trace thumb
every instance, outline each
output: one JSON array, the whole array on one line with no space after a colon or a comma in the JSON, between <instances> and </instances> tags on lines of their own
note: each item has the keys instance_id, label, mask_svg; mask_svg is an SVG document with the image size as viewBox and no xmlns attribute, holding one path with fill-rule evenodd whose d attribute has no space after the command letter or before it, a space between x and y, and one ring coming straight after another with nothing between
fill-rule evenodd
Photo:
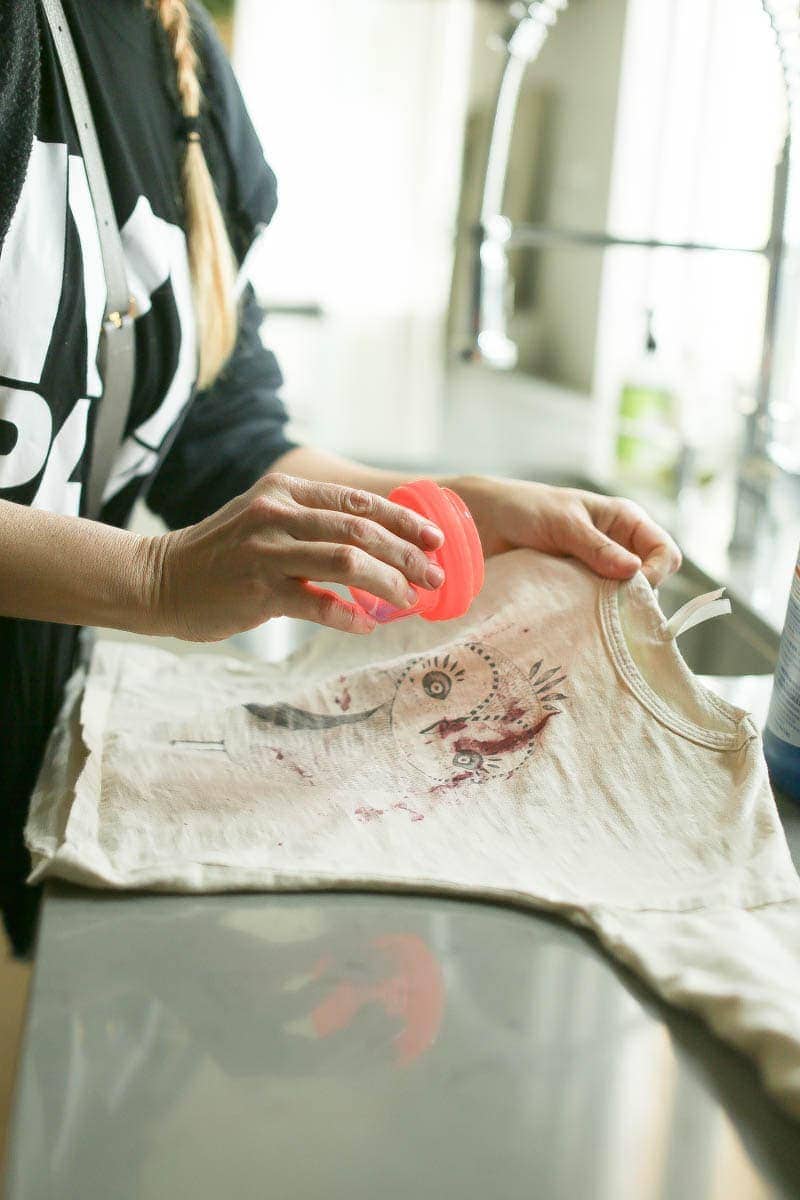
<instances>
[{"instance_id":1,"label":"thumb","mask_svg":"<svg viewBox=\"0 0 800 1200\"><path fill-rule=\"evenodd\" d=\"M588 520L575 523L565 549L601 576L611 579L627 579L634 575L642 566L640 558L600 531Z\"/></svg>"}]
</instances>

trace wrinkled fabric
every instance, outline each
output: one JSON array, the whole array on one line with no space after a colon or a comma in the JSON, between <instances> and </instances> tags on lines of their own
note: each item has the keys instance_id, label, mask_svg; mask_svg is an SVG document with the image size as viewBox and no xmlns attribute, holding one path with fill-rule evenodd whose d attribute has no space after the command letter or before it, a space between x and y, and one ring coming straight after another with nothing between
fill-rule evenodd
<instances>
[{"instance_id":1,"label":"wrinkled fabric","mask_svg":"<svg viewBox=\"0 0 800 1200\"><path fill-rule=\"evenodd\" d=\"M193 652L179 657L146 646L100 642L85 677L75 677L33 801L27 834L36 880L52 875L99 887L175 890L350 888L443 892L554 910L595 931L604 946L669 1000L700 1013L719 1035L754 1057L771 1092L800 1117L800 888L769 787L758 732L747 714L706 691L685 666L644 576L620 585L599 579L575 563L520 550L489 562L485 588L467 617L440 625L407 620L358 640L326 631L284 664L264 664Z\"/></svg>"}]
</instances>

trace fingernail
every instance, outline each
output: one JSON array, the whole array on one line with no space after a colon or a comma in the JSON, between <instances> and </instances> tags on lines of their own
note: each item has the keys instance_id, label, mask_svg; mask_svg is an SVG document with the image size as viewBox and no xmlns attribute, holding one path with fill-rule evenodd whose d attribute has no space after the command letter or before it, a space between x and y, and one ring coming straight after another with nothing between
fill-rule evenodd
<instances>
[{"instance_id":1,"label":"fingernail","mask_svg":"<svg viewBox=\"0 0 800 1200\"><path fill-rule=\"evenodd\" d=\"M435 548L442 544L444 540L444 536L441 530L433 524L424 526L421 532L421 540L430 548Z\"/></svg>"},{"instance_id":2,"label":"fingernail","mask_svg":"<svg viewBox=\"0 0 800 1200\"><path fill-rule=\"evenodd\" d=\"M438 587L444 582L445 574L442 568L436 564L432 564L426 569L425 576L425 580L428 586L432 588Z\"/></svg>"},{"instance_id":3,"label":"fingernail","mask_svg":"<svg viewBox=\"0 0 800 1200\"><path fill-rule=\"evenodd\" d=\"M412 606L416 604L418 600L418 594L416 590L413 586L409 586L407 593L406 600L407 606Z\"/></svg>"}]
</instances>

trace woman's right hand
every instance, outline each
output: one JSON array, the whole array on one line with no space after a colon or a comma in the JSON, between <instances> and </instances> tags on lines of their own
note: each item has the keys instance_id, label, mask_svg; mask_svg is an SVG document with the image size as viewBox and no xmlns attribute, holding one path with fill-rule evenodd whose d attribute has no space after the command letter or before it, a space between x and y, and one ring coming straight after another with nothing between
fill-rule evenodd
<instances>
[{"instance_id":1,"label":"woman's right hand","mask_svg":"<svg viewBox=\"0 0 800 1200\"><path fill-rule=\"evenodd\" d=\"M355 605L312 582L324 581L362 588L401 608L416 602L410 583L433 589L443 581L442 571L424 553L442 544L442 532L426 519L379 496L354 488L268 473L252 488L200 523L153 539L150 550L154 631L192 641L215 641L254 627L275 616L288 615L353 633L369 633L376 624Z\"/></svg>"}]
</instances>

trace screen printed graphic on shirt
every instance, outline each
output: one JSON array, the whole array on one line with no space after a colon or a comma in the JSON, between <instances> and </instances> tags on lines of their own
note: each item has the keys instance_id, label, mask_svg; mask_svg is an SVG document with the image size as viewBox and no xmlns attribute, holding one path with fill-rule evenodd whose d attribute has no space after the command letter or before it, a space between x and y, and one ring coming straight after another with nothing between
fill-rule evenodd
<instances>
[{"instance_id":1,"label":"screen printed graphic on shirt","mask_svg":"<svg viewBox=\"0 0 800 1200\"><path fill-rule=\"evenodd\" d=\"M350 711L351 695L343 675L326 711L306 709L283 701L266 705L252 701L221 715L226 732L218 739L211 738L207 715L203 721L203 737L188 729L173 732L168 740L178 751L223 752L232 763L276 780L290 772L313 787L325 784L319 776L319 746L323 742L333 783L338 760L354 753L357 745L372 736L376 748L391 737L395 752L392 757L430 780L428 794L435 798L469 784L508 778L534 755L550 719L562 711L557 705L569 697L561 690L567 678L560 666L546 668L540 657L526 671L488 642L457 643L438 653L409 659L395 681L392 695L362 711ZM361 765L362 783L369 767ZM353 726L362 726L355 738Z\"/></svg>"}]
</instances>

